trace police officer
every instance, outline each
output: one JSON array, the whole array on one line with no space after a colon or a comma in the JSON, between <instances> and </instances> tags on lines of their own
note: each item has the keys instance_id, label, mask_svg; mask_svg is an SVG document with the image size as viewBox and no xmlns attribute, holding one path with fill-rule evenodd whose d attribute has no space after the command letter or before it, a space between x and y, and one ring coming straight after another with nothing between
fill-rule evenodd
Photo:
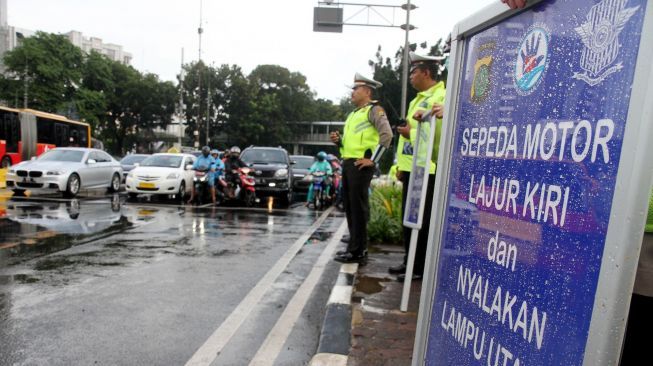
<instances>
[{"instance_id":1,"label":"police officer","mask_svg":"<svg viewBox=\"0 0 653 366\"><path fill-rule=\"evenodd\" d=\"M344 263L358 262L365 265L367 254L367 223L369 219L369 187L376 166L385 150L389 147L392 139L392 131L384 110L373 101L373 92L383 85L379 82L362 76L356 72L352 88L351 99L356 108L347 118L342 136L337 132L331 132L331 140L340 147L341 156L344 160L342 182L345 208L350 237L347 250L337 253L335 260Z\"/></svg>"},{"instance_id":2,"label":"police officer","mask_svg":"<svg viewBox=\"0 0 653 366\"><path fill-rule=\"evenodd\" d=\"M429 171L428 185L423 219L423 223L429 223L434 189L436 165L433 161L437 160L442 120L441 112L445 96L445 86L442 80L442 72L441 65L444 61L444 57L421 56L411 52L410 57L411 66L410 73L410 82L413 88L418 92L415 98L410 103L406 118L407 124L397 127L397 131L400 135L396 152L397 166L397 177L403 184L402 199L402 218L404 215L413 157L413 148L417 135L417 126L422 116L429 112L434 111L436 116L440 118L436 120L436 128L434 150L430 164ZM419 233L414 263L413 279L421 279L423 274L428 236L428 228L423 228ZM403 227L403 240L406 253L402 264L389 268L389 273L398 275L398 280L403 281L406 268L407 257L412 229Z\"/></svg>"}]
</instances>

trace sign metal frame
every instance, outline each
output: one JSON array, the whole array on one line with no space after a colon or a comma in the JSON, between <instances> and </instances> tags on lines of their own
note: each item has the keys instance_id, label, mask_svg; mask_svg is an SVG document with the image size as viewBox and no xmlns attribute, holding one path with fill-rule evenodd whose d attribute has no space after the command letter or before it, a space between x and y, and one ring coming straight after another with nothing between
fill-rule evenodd
<instances>
[{"instance_id":1,"label":"sign metal frame","mask_svg":"<svg viewBox=\"0 0 653 366\"><path fill-rule=\"evenodd\" d=\"M634 280L636 272L651 188L653 184L653 160L648 150L653 138L653 124L649 121L653 113L653 48L648 46L653 43L653 4L648 4L645 11L628 112L610 218L607 231L583 361L583 365L617 365L619 361ZM437 272L447 206L455 133L457 126L456 118L460 103L464 55L470 37L482 30L495 25L546 0L532 0L525 9L511 10L498 1L456 24L452 33L452 47L450 57L451 68L449 73L445 108L436 179L425 268L413 355L413 365L424 365L437 281Z\"/></svg>"}]
</instances>

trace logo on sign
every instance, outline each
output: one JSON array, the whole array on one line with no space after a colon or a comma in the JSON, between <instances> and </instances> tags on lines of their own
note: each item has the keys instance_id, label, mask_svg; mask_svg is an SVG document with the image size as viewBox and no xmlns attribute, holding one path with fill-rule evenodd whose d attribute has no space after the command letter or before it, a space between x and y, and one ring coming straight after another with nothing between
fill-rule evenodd
<instances>
[{"instance_id":1,"label":"logo on sign","mask_svg":"<svg viewBox=\"0 0 653 366\"><path fill-rule=\"evenodd\" d=\"M474 67L474 75L471 90L471 99L473 102L480 103L484 101L488 96L491 84L493 57L492 55L485 55L487 53L495 48L495 42L484 44L479 47L479 55Z\"/></svg>"},{"instance_id":2,"label":"logo on sign","mask_svg":"<svg viewBox=\"0 0 653 366\"><path fill-rule=\"evenodd\" d=\"M604 0L593 6L586 17L587 21L575 29L581 38L584 47L580 61L580 67L586 72L582 73L574 73L573 77L594 86L602 82L610 75L623 68L621 61L613 65L619 53L620 48L619 41L619 35L629 20L640 7L625 8L627 0Z\"/></svg>"},{"instance_id":3,"label":"logo on sign","mask_svg":"<svg viewBox=\"0 0 653 366\"><path fill-rule=\"evenodd\" d=\"M518 92L523 95L529 95L539 85L545 72L548 63L549 55L549 42L550 38L549 33L543 26L537 26L530 29L521 42L517 58L514 79Z\"/></svg>"}]
</instances>

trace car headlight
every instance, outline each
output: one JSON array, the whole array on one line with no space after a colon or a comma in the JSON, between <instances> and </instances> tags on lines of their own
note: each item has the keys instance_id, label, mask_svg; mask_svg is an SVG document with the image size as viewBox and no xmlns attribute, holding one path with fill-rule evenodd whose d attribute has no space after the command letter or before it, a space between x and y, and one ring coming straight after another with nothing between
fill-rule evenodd
<instances>
[{"instance_id":1,"label":"car headlight","mask_svg":"<svg viewBox=\"0 0 653 366\"><path fill-rule=\"evenodd\" d=\"M133 171L129 171L127 175L128 178L132 178L134 174Z\"/></svg>"},{"instance_id":2,"label":"car headlight","mask_svg":"<svg viewBox=\"0 0 653 366\"><path fill-rule=\"evenodd\" d=\"M58 176L63 174L63 172L59 171L47 171L46 174L48 176Z\"/></svg>"},{"instance_id":3,"label":"car headlight","mask_svg":"<svg viewBox=\"0 0 653 366\"><path fill-rule=\"evenodd\" d=\"M286 169L280 169L275 172L275 177L281 178L283 177L287 177L288 173L288 170Z\"/></svg>"},{"instance_id":4,"label":"car headlight","mask_svg":"<svg viewBox=\"0 0 653 366\"><path fill-rule=\"evenodd\" d=\"M167 179L178 179L180 175L178 174L180 173L170 173L167 177Z\"/></svg>"},{"instance_id":5,"label":"car headlight","mask_svg":"<svg viewBox=\"0 0 653 366\"><path fill-rule=\"evenodd\" d=\"M11 167L8 171L9 174L15 174L15 169L11 169Z\"/></svg>"}]
</instances>

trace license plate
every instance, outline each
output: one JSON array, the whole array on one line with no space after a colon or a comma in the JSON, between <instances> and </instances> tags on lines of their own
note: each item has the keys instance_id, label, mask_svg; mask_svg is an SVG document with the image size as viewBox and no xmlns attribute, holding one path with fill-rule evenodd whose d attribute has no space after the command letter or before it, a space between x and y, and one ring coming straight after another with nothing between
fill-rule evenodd
<instances>
[{"instance_id":1,"label":"license plate","mask_svg":"<svg viewBox=\"0 0 653 366\"><path fill-rule=\"evenodd\" d=\"M140 182L138 186L139 188L143 188L148 189L155 188L155 184L153 183Z\"/></svg>"}]
</instances>

